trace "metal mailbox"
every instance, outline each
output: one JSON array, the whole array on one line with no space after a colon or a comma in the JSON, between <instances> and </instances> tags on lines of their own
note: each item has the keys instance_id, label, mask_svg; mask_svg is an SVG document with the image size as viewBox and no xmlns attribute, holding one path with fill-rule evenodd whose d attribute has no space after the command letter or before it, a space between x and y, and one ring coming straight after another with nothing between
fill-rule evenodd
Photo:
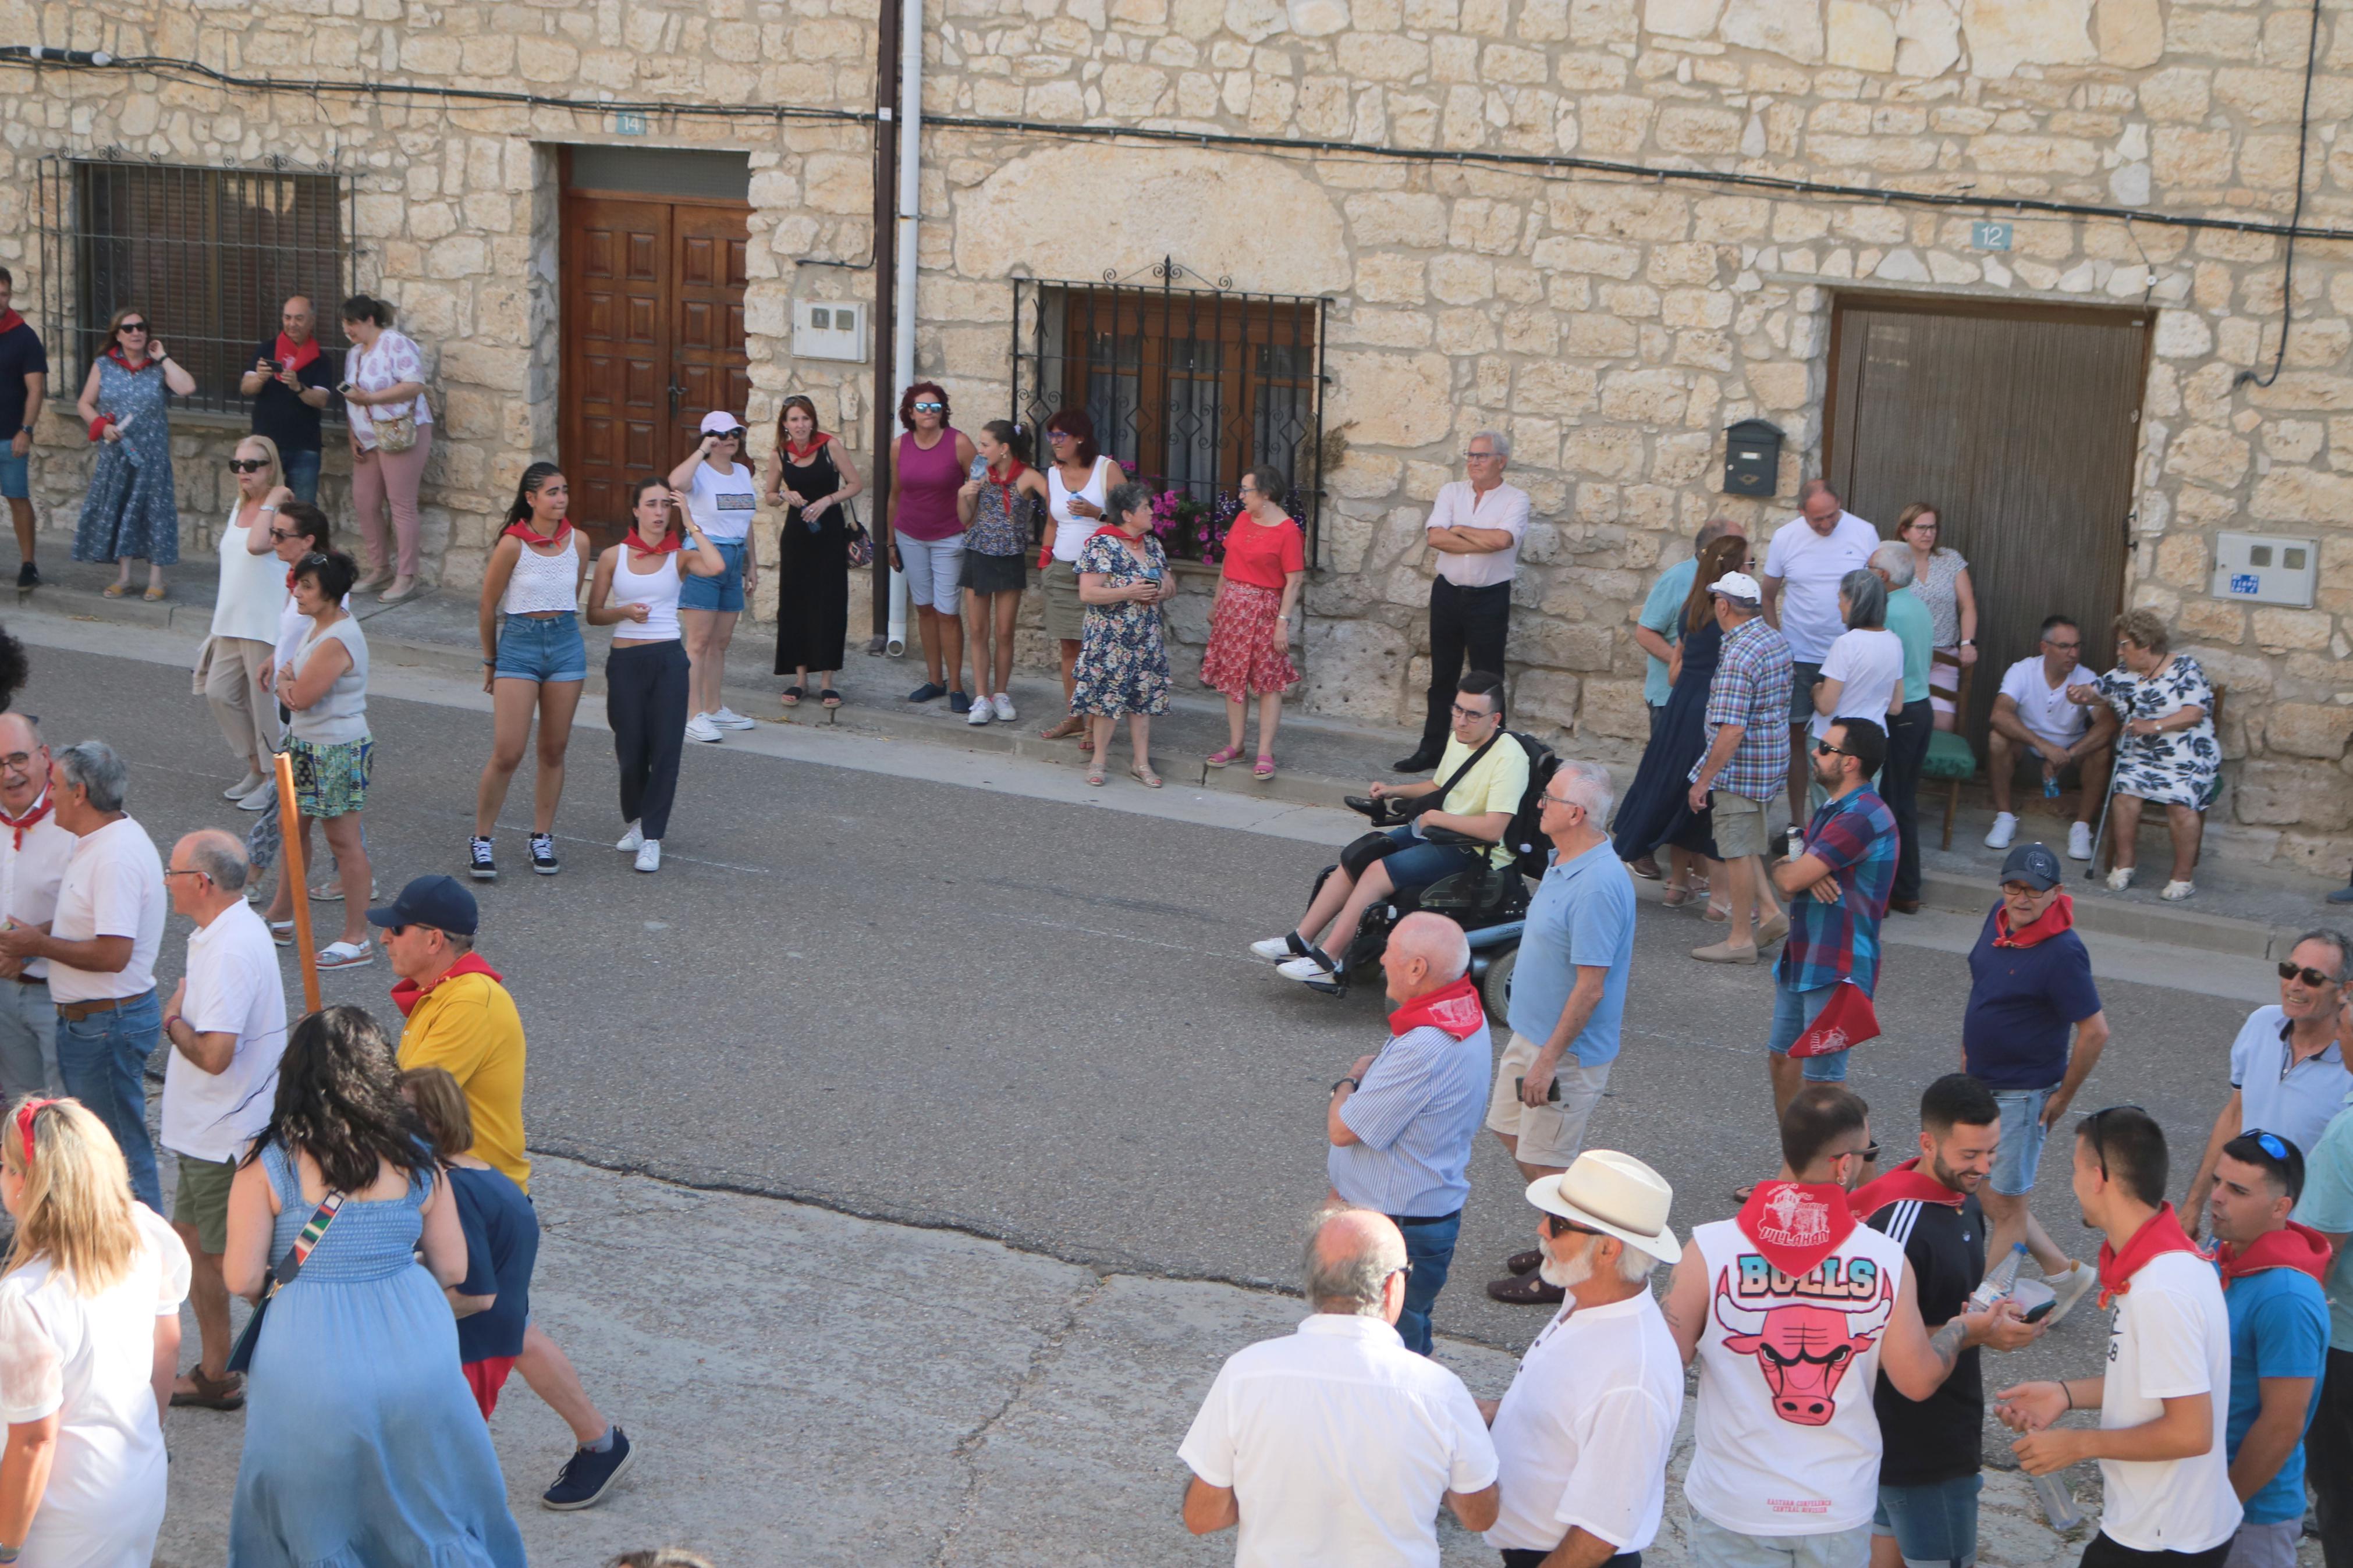
<instances>
[{"instance_id":1,"label":"metal mailbox","mask_svg":"<svg viewBox=\"0 0 2353 1568\"><path fill-rule=\"evenodd\" d=\"M1778 493L1779 457L1785 432L1764 419L1745 419L1728 427L1723 491L1727 494L1756 497L1770 497Z\"/></svg>"}]
</instances>

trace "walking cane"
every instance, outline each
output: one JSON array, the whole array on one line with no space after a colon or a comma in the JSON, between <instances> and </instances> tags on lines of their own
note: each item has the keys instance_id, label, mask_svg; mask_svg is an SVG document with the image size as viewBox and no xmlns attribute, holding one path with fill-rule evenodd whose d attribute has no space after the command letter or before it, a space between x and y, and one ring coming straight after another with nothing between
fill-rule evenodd
<instances>
[{"instance_id":1,"label":"walking cane","mask_svg":"<svg viewBox=\"0 0 2353 1568\"><path fill-rule=\"evenodd\" d=\"M290 754L280 751L274 759L281 824L282 855L280 870L284 886L291 889L296 949L300 958L307 1012L315 1013L322 1008L320 980L314 946L300 816L297 808Z\"/></svg>"},{"instance_id":2,"label":"walking cane","mask_svg":"<svg viewBox=\"0 0 2353 1568\"><path fill-rule=\"evenodd\" d=\"M2125 744L2137 738L2127 735L2120 726L2116 743L2116 755L2113 762L2100 820L2092 848L2092 853L2084 873L2086 879L2096 879L2099 875L2100 852L2122 768L2121 752Z\"/></svg>"}]
</instances>

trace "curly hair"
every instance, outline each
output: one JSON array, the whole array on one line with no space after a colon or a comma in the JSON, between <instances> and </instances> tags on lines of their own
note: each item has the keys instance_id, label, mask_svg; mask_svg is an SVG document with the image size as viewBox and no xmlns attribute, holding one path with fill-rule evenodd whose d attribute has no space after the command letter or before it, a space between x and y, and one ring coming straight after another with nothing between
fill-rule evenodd
<instances>
[{"instance_id":1,"label":"curly hair","mask_svg":"<svg viewBox=\"0 0 2353 1568\"><path fill-rule=\"evenodd\" d=\"M911 384L902 394L898 409L898 417L904 430L913 430L913 404L919 396L926 396L937 400L941 405L941 419L943 429L952 423L952 407L946 391L934 381L920 381Z\"/></svg>"},{"instance_id":2,"label":"curly hair","mask_svg":"<svg viewBox=\"0 0 2353 1568\"><path fill-rule=\"evenodd\" d=\"M29 659L23 643L0 627L0 712L7 711L13 707L16 698L28 681L30 674Z\"/></svg>"},{"instance_id":3,"label":"curly hair","mask_svg":"<svg viewBox=\"0 0 2353 1568\"><path fill-rule=\"evenodd\" d=\"M429 1177L436 1168L420 1118L399 1093L394 1045L365 1009L343 1004L306 1016L291 1029L280 1066L278 1089L269 1122L245 1159L249 1164L268 1143L310 1152L330 1189L350 1193L364 1190L378 1179L380 1163Z\"/></svg>"},{"instance_id":4,"label":"curly hair","mask_svg":"<svg viewBox=\"0 0 2353 1568\"><path fill-rule=\"evenodd\" d=\"M2151 654L2162 656L2169 652L2171 633L2165 622L2155 611L2146 608L2137 608L2126 612L2116 618L2115 636Z\"/></svg>"}]
</instances>

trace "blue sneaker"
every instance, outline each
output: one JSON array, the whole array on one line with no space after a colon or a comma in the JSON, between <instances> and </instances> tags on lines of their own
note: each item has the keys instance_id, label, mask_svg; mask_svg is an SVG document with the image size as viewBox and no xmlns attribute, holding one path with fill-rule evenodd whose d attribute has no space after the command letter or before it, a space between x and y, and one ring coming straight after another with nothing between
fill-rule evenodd
<instances>
[{"instance_id":1,"label":"blue sneaker","mask_svg":"<svg viewBox=\"0 0 2353 1568\"><path fill-rule=\"evenodd\" d=\"M633 1447L618 1426L614 1426L612 1447L602 1453L577 1447L552 1486L542 1495L543 1507L551 1510L568 1511L588 1509L602 1500L633 1462Z\"/></svg>"},{"instance_id":2,"label":"blue sneaker","mask_svg":"<svg viewBox=\"0 0 2353 1568\"><path fill-rule=\"evenodd\" d=\"M936 682L928 681L909 694L907 700L911 703L924 703L935 700L947 694L946 689Z\"/></svg>"}]
</instances>

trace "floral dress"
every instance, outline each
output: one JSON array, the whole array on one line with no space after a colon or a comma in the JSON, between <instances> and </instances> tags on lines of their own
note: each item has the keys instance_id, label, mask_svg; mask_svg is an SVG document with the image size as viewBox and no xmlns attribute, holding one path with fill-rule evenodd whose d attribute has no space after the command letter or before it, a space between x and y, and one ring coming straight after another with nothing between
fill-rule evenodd
<instances>
[{"instance_id":1,"label":"floral dress","mask_svg":"<svg viewBox=\"0 0 2353 1568\"><path fill-rule=\"evenodd\" d=\"M1111 605L1086 605L1082 649L1074 669L1075 689L1072 712L1096 716L1166 713L1170 704L1171 679L1159 605L1124 601ZM1107 532L1088 540L1075 565L1079 574L1102 573L1108 586L1126 587L1146 580L1163 580L1168 567L1159 539L1148 534L1139 542L1146 559L1142 563L1120 538Z\"/></svg>"},{"instance_id":2,"label":"floral dress","mask_svg":"<svg viewBox=\"0 0 2353 1568\"><path fill-rule=\"evenodd\" d=\"M2157 804L2188 805L2202 813L2211 806L2218 791L2221 753L2212 719L2214 692L2200 664L2187 654L2174 654L2154 676L2138 677L2121 665L2097 679L2101 693L2123 723L2164 718L2189 706L2202 709L2204 716L2193 726L2148 736L2117 736L2114 792Z\"/></svg>"},{"instance_id":3,"label":"floral dress","mask_svg":"<svg viewBox=\"0 0 2353 1568\"><path fill-rule=\"evenodd\" d=\"M70 552L74 561L111 563L126 557L162 566L178 563L179 535L168 425L168 392L160 364L153 363L134 374L111 353L100 359L99 409L117 420L121 439L100 445Z\"/></svg>"}]
</instances>

